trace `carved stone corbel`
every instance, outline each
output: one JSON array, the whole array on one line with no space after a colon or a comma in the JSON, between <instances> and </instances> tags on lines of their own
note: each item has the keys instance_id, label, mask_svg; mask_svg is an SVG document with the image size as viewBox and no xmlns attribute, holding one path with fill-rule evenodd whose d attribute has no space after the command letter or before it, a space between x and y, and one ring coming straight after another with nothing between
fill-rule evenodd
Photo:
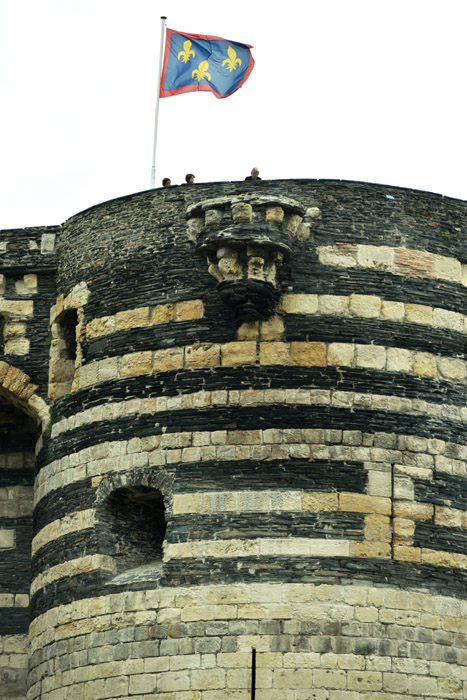
<instances>
[{"instance_id":1,"label":"carved stone corbel","mask_svg":"<svg viewBox=\"0 0 467 700\"><path fill-rule=\"evenodd\" d=\"M244 194L236 196L228 196L202 201L190 206L187 211L188 233L199 254L206 258L209 273L218 281L217 290L222 301L232 310L239 321L254 320L266 320L272 316L280 296L279 270L284 261L289 257L293 238L303 241L309 236L311 218L316 218L317 214L305 209L301 204L289 198L264 195Z\"/></svg>"}]
</instances>

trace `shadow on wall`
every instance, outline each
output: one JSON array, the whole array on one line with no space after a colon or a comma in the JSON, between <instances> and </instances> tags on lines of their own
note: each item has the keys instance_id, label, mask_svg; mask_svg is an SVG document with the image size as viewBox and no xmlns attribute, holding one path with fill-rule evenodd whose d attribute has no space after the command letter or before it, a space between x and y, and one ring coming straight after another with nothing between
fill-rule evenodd
<instances>
[{"instance_id":1,"label":"shadow on wall","mask_svg":"<svg viewBox=\"0 0 467 700\"><path fill-rule=\"evenodd\" d=\"M144 486L126 486L114 490L107 497L101 507L101 520L104 524L109 538L110 549L116 565L115 576L143 566L161 567L162 563L163 543L165 537L166 527L165 509L162 493L155 489Z\"/></svg>"}]
</instances>

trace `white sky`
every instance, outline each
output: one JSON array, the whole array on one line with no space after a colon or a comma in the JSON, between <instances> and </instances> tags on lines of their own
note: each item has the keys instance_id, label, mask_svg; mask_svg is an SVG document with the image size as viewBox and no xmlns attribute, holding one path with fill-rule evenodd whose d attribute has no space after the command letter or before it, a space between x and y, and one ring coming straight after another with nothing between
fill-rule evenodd
<instances>
[{"instance_id":1,"label":"white sky","mask_svg":"<svg viewBox=\"0 0 467 700\"><path fill-rule=\"evenodd\" d=\"M231 1L155 0L0 0L0 228L63 223L68 217L93 204L149 188L151 166L161 15L168 15L167 27L190 33L210 34L252 45L256 65L247 83L231 97L219 100L209 93L194 93L161 99L156 184L165 176L181 184L187 171L195 172L196 182L243 179L255 165L263 178L324 178L368 181L427 190L467 200L466 95L466 37L467 3L463 0L242 0Z\"/></svg>"}]
</instances>

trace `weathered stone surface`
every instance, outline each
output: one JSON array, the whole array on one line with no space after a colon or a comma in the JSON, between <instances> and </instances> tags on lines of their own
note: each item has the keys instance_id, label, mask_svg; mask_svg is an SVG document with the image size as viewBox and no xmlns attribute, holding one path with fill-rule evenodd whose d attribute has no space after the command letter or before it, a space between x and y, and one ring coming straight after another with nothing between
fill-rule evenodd
<instances>
[{"instance_id":1,"label":"weathered stone surface","mask_svg":"<svg viewBox=\"0 0 467 700\"><path fill-rule=\"evenodd\" d=\"M464 204L446 197L359 183L263 180L259 183L215 183L147 191L89 208L61 226L2 232L0 282L3 353L17 344L28 352L0 358L0 548L1 665L0 696L45 700L158 696L170 700L247 700L251 695L252 648L256 650L256 696L274 700L358 700L393 700L397 696L461 697L465 687L467 532L465 409L466 264ZM246 273L251 281L273 284L268 315L247 321L219 301L216 281ZM195 256L192 242L205 246L215 280L206 274L206 260ZM267 258L257 240L267 235L274 255ZM55 238L53 255L40 245L50 233ZM229 228L233 239L212 243L218 232ZM158 547L143 548L154 531L159 533Z\"/></svg>"}]
</instances>

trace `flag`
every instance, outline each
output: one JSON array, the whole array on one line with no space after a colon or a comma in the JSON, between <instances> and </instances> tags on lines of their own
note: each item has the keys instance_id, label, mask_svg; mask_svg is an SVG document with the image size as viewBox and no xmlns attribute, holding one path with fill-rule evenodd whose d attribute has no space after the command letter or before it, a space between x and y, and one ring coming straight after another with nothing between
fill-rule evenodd
<instances>
[{"instance_id":1,"label":"flag","mask_svg":"<svg viewBox=\"0 0 467 700\"><path fill-rule=\"evenodd\" d=\"M241 87L249 76L254 66L254 61L250 50L252 46L216 37L182 33L167 28L165 51L161 79L160 98L195 91L212 91L217 98L228 97Z\"/></svg>"}]
</instances>

